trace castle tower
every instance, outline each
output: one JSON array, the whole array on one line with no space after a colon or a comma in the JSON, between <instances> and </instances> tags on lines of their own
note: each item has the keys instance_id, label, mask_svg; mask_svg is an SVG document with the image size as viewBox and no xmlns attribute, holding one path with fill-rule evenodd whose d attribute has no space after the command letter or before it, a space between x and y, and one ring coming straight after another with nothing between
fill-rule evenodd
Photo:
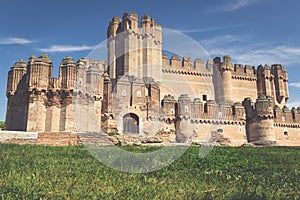
<instances>
[{"instance_id":1,"label":"castle tower","mask_svg":"<svg viewBox=\"0 0 300 200\"><path fill-rule=\"evenodd\" d=\"M285 105L289 98L288 83L288 75L287 71L285 67L278 64L274 64L271 68L271 71L274 76L274 80L276 99L276 104L282 107Z\"/></svg>"},{"instance_id":2,"label":"castle tower","mask_svg":"<svg viewBox=\"0 0 300 200\"><path fill-rule=\"evenodd\" d=\"M104 84L103 89L103 96L102 107L102 111L103 115L105 113L112 113L111 106L112 102L111 99L111 95L112 91L111 82L107 73L104 73L103 76L103 83L104 81L103 86Z\"/></svg>"},{"instance_id":3,"label":"castle tower","mask_svg":"<svg viewBox=\"0 0 300 200\"><path fill-rule=\"evenodd\" d=\"M178 99L177 117L176 122L176 141L179 142L184 143L190 141L190 140L193 135L193 131L192 124L190 123L192 104L191 100L188 96L187 94L182 94Z\"/></svg>"},{"instance_id":4,"label":"castle tower","mask_svg":"<svg viewBox=\"0 0 300 200\"><path fill-rule=\"evenodd\" d=\"M117 59L116 55L116 51L115 46L116 48L116 39L117 31L121 25L121 20L119 17L115 17L110 20L110 21L107 32L107 45L108 53L107 57L109 73L111 79L115 79L117 78L116 71L116 59Z\"/></svg>"},{"instance_id":5,"label":"castle tower","mask_svg":"<svg viewBox=\"0 0 300 200\"><path fill-rule=\"evenodd\" d=\"M33 57L30 58L29 61L28 69L29 73L29 88L30 90L34 89L38 91L47 90L48 86L49 86L50 80L52 77L52 68L53 68L51 59L49 58L47 54L45 54L39 56L37 60Z\"/></svg>"},{"instance_id":6,"label":"castle tower","mask_svg":"<svg viewBox=\"0 0 300 200\"><path fill-rule=\"evenodd\" d=\"M263 145L268 145L272 144L276 142L275 138L274 125L274 102L272 98L268 96L262 95L261 94L256 101L255 105L253 105L251 99L245 99L243 103L244 108L245 106L246 112L246 129L248 141L256 144Z\"/></svg>"},{"instance_id":7,"label":"castle tower","mask_svg":"<svg viewBox=\"0 0 300 200\"><path fill-rule=\"evenodd\" d=\"M87 69L86 82L87 86L87 90L90 94L95 96L100 94L100 86L99 88L100 81L102 74L101 70L97 64L98 63L92 62L89 63L89 68Z\"/></svg>"},{"instance_id":8,"label":"castle tower","mask_svg":"<svg viewBox=\"0 0 300 200\"><path fill-rule=\"evenodd\" d=\"M118 132L117 127L117 121L114 119L112 111L112 85L109 77L107 73L105 72L103 75L103 80L102 78L103 84L103 97L101 109L101 114L102 112L101 119L101 130L105 132L105 133Z\"/></svg>"},{"instance_id":9,"label":"castle tower","mask_svg":"<svg viewBox=\"0 0 300 200\"><path fill-rule=\"evenodd\" d=\"M143 79L145 77L151 77L157 80L160 78L162 61L162 31L160 25L156 24L150 16L146 15L142 17L141 26L138 26L138 17L136 13L125 13L122 18L122 22L119 17L112 18L108 27L108 38L107 42L108 52L108 57L109 75L111 80L118 79L119 77L124 75L133 76L139 79Z\"/></svg>"},{"instance_id":10,"label":"castle tower","mask_svg":"<svg viewBox=\"0 0 300 200\"><path fill-rule=\"evenodd\" d=\"M169 95L167 95L163 98L162 102L162 106L164 110L166 116L171 118L175 118L175 107L176 101L173 96L172 97L169 93Z\"/></svg>"},{"instance_id":11,"label":"castle tower","mask_svg":"<svg viewBox=\"0 0 300 200\"><path fill-rule=\"evenodd\" d=\"M48 101L47 92L51 82L52 76L52 62L50 58L46 55L40 55L37 60L33 57L29 58L28 68L29 74L28 72L29 88L29 99L28 108L27 127L27 131L31 131L44 132L46 127L46 118L47 108L46 106Z\"/></svg>"},{"instance_id":12,"label":"castle tower","mask_svg":"<svg viewBox=\"0 0 300 200\"><path fill-rule=\"evenodd\" d=\"M21 85L19 85L21 81L21 80L25 78L24 75L26 74L27 68L27 64L25 60L21 59L21 60L15 63L13 67L12 66L10 70L8 73L8 78L6 94L9 98L9 96L13 96L18 87L21 87Z\"/></svg>"},{"instance_id":13,"label":"castle tower","mask_svg":"<svg viewBox=\"0 0 300 200\"><path fill-rule=\"evenodd\" d=\"M274 113L273 111L274 103L271 97L265 96L260 96L257 100L255 105L256 109L256 113L258 118L257 129L257 138L256 140L264 144L270 144L275 143L274 123Z\"/></svg>"},{"instance_id":14,"label":"castle tower","mask_svg":"<svg viewBox=\"0 0 300 200\"><path fill-rule=\"evenodd\" d=\"M86 70L87 62L88 62L86 58L83 58L79 59L76 65L76 72L77 76L76 81L77 81L76 86L77 89L82 91L85 92L86 90Z\"/></svg>"},{"instance_id":15,"label":"castle tower","mask_svg":"<svg viewBox=\"0 0 300 200\"><path fill-rule=\"evenodd\" d=\"M222 64L221 62L220 71L222 77L224 90L225 97L225 101L228 102L232 102L232 82L232 76L233 66L231 61L231 57L227 56L224 56L223 58L223 62Z\"/></svg>"},{"instance_id":16,"label":"castle tower","mask_svg":"<svg viewBox=\"0 0 300 200\"><path fill-rule=\"evenodd\" d=\"M60 67L60 72L61 82L62 80L61 86L63 89L67 89L70 90L74 89L76 81L76 66L74 61L72 57L68 56L66 56L62 61Z\"/></svg>"},{"instance_id":17,"label":"castle tower","mask_svg":"<svg viewBox=\"0 0 300 200\"><path fill-rule=\"evenodd\" d=\"M192 109L193 111L191 117L194 118L201 118L199 117L203 116L204 109L203 108L203 103L199 98L195 98L193 102Z\"/></svg>"},{"instance_id":18,"label":"castle tower","mask_svg":"<svg viewBox=\"0 0 300 200\"><path fill-rule=\"evenodd\" d=\"M8 130L26 130L26 118L27 106L28 100L27 102L26 83L26 77L27 65L26 61L21 59L21 60L15 63L8 73L8 77L6 94L8 99L7 105L6 118L5 129Z\"/></svg>"},{"instance_id":19,"label":"castle tower","mask_svg":"<svg viewBox=\"0 0 300 200\"><path fill-rule=\"evenodd\" d=\"M264 67L260 65L258 68L257 73L257 82L258 96L264 95L267 96L271 96L275 97L275 93L274 92L275 90L273 82L274 78L273 74L271 74L271 68L267 65L264 66Z\"/></svg>"}]
</instances>

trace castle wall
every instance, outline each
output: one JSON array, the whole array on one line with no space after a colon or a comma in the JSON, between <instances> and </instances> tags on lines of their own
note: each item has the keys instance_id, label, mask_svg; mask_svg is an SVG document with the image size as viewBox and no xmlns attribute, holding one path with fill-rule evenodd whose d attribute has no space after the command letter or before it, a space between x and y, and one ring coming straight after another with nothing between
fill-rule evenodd
<instances>
[{"instance_id":1,"label":"castle wall","mask_svg":"<svg viewBox=\"0 0 300 200\"><path fill-rule=\"evenodd\" d=\"M242 102L246 97L250 97L252 99L257 99L257 88L256 79L249 80L234 78L232 80L232 101L235 102Z\"/></svg>"},{"instance_id":2,"label":"castle wall","mask_svg":"<svg viewBox=\"0 0 300 200\"><path fill-rule=\"evenodd\" d=\"M300 126L297 127L299 128L291 127L285 127L275 126L274 128L275 134L276 144L282 146L299 146L300 144Z\"/></svg>"},{"instance_id":3,"label":"castle wall","mask_svg":"<svg viewBox=\"0 0 300 200\"><path fill-rule=\"evenodd\" d=\"M28 110L27 127L27 131L30 132L43 132L45 131L46 117L46 108L45 104L46 100L46 97L44 92L35 92L31 94L30 93L29 100Z\"/></svg>"},{"instance_id":4,"label":"castle wall","mask_svg":"<svg viewBox=\"0 0 300 200\"><path fill-rule=\"evenodd\" d=\"M232 83L232 101L235 102L242 102L245 98L249 97L252 99L257 99L257 80L256 71L252 66L246 65L246 66L235 64L232 73L231 81Z\"/></svg>"},{"instance_id":5,"label":"castle wall","mask_svg":"<svg viewBox=\"0 0 300 200\"><path fill-rule=\"evenodd\" d=\"M27 110L27 106L28 102L26 99L26 97L17 95L17 96L10 97L7 102L6 118L5 129L8 130L24 131L26 130L27 120L27 113L26 115Z\"/></svg>"},{"instance_id":6,"label":"castle wall","mask_svg":"<svg viewBox=\"0 0 300 200\"><path fill-rule=\"evenodd\" d=\"M199 68L199 64L197 67L190 62L183 62L177 57L173 56L170 60L170 65L163 66L162 73L162 80L160 84L161 92L161 96L160 94L161 100L165 95L172 94L176 99L182 94L188 94L192 98L203 98L203 95L207 95L207 99L214 99L214 88L212 78L212 70L207 69L203 67L204 68Z\"/></svg>"}]
</instances>

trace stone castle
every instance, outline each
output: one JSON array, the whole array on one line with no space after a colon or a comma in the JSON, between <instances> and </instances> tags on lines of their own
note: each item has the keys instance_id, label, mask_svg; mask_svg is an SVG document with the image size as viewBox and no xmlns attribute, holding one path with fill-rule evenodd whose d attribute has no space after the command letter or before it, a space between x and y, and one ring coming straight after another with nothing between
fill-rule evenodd
<instances>
[{"instance_id":1,"label":"stone castle","mask_svg":"<svg viewBox=\"0 0 300 200\"><path fill-rule=\"evenodd\" d=\"M125 13L122 18L115 17L110 20L107 32L107 61L96 61L82 58L75 62L69 55L63 59L60 65L58 79L52 76L53 67L51 59L46 55L42 55L37 58L33 56L29 58L28 62L21 60L15 63L8 73L7 95L8 101L6 119L6 130L10 130L34 132L73 132L80 131L114 133L130 137L138 136L140 140L150 138L165 142L193 142L200 143L205 141L224 142L230 145L241 145L249 143L263 144L300 145L300 108L290 110L286 105L289 98L288 83L288 74L286 68L279 64L254 67L250 65L233 64L229 56L224 56L222 60L218 57L212 60L192 59L188 57L163 54L162 28L149 15L144 15L140 22L136 13Z\"/></svg>"}]
</instances>

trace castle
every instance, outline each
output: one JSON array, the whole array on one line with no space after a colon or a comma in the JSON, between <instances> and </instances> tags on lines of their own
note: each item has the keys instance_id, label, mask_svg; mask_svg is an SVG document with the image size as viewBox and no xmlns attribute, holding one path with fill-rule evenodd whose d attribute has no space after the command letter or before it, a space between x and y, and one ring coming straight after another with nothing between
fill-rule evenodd
<instances>
[{"instance_id":1,"label":"castle","mask_svg":"<svg viewBox=\"0 0 300 200\"><path fill-rule=\"evenodd\" d=\"M199 142L216 140L225 141L230 145L242 145L251 142L259 144L300 145L300 108L287 109L286 104L289 98L288 85L288 73L284 66L277 64L254 67L249 65L233 64L229 56L225 56L221 60L218 56L212 60L194 59L176 55L170 56L163 53L162 28L148 15L143 16L140 23L136 13L125 13L122 18L115 17L110 20L107 32L107 61L97 61L81 58L76 62L70 57L65 57L60 64L58 79L52 76L53 67L51 59L46 55L42 55L37 58L32 55L27 62L23 60L18 61L9 71L6 95L8 99L6 119L6 130L10 130L34 132L51 132L102 131L106 133L117 132L122 135L137 136L141 139L152 137L165 142Z\"/></svg>"}]
</instances>

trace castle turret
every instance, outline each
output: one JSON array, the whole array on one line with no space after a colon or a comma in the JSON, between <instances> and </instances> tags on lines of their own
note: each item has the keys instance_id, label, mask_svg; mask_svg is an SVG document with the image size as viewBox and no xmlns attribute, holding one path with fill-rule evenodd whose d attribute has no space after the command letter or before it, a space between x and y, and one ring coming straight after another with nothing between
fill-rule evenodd
<instances>
[{"instance_id":1,"label":"castle turret","mask_svg":"<svg viewBox=\"0 0 300 200\"><path fill-rule=\"evenodd\" d=\"M191 113L191 100L188 96L187 94L183 94L179 97L178 102L178 114L179 116L183 116L190 117Z\"/></svg>"},{"instance_id":2,"label":"castle turret","mask_svg":"<svg viewBox=\"0 0 300 200\"><path fill-rule=\"evenodd\" d=\"M131 25L131 27L130 28L134 30L134 29L138 29L138 17L136 13L135 12L131 12L129 17Z\"/></svg>"},{"instance_id":3,"label":"castle turret","mask_svg":"<svg viewBox=\"0 0 300 200\"><path fill-rule=\"evenodd\" d=\"M221 69L220 67L221 74L223 81L225 97L225 101L228 102L232 102L232 74L233 68L231 60L231 57L227 56L224 56L223 59L223 63L221 65Z\"/></svg>"},{"instance_id":4,"label":"castle turret","mask_svg":"<svg viewBox=\"0 0 300 200\"><path fill-rule=\"evenodd\" d=\"M175 118L175 107L176 101L173 96L171 96L170 94L165 96L164 97L162 101L162 105L166 116L169 117Z\"/></svg>"},{"instance_id":5,"label":"castle turret","mask_svg":"<svg viewBox=\"0 0 300 200\"><path fill-rule=\"evenodd\" d=\"M99 86L102 73L102 72L99 65L98 66L96 62L90 62L89 69L88 67L87 74L87 78L86 76L87 82L86 81L87 87L87 91L92 95L99 95L100 91L100 87Z\"/></svg>"},{"instance_id":6,"label":"castle turret","mask_svg":"<svg viewBox=\"0 0 300 200\"><path fill-rule=\"evenodd\" d=\"M104 83L103 90L103 96L102 107L102 111L103 115L105 113L112 113L111 104L112 104L111 95L112 91L111 82L109 77L107 73L105 72L103 75L103 85Z\"/></svg>"},{"instance_id":7,"label":"castle turret","mask_svg":"<svg viewBox=\"0 0 300 200\"><path fill-rule=\"evenodd\" d=\"M121 20L119 17L115 17L110 20L110 21L107 32L107 45L108 53L107 55L108 67L110 78L115 79L116 79L117 75L116 74L116 58L117 60L116 51L116 39L115 39L118 30L121 25Z\"/></svg>"},{"instance_id":8,"label":"castle turret","mask_svg":"<svg viewBox=\"0 0 300 200\"><path fill-rule=\"evenodd\" d=\"M77 68L76 69L77 78L76 79L76 87L77 89L85 92L86 90L86 68L88 60L86 58L83 58L79 59L76 65Z\"/></svg>"},{"instance_id":9,"label":"castle turret","mask_svg":"<svg viewBox=\"0 0 300 200\"><path fill-rule=\"evenodd\" d=\"M246 123L247 135L248 141L256 144L263 145L269 145L275 143L274 120L274 102L272 98L268 96L262 95L261 94L256 101L255 106L252 104L251 99L245 99L243 103L243 104L246 109L246 117L247 125Z\"/></svg>"},{"instance_id":10,"label":"castle turret","mask_svg":"<svg viewBox=\"0 0 300 200\"><path fill-rule=\"evenodd\" d=\"M203 107L203 103L199 98L195 98L192 105L192 109L193 111L191 117L194 118L200 118L203 114L204 110Z\"/></svg>"},{"instance_id":11,"label":"castle turret","mask_svg":"<svg viewBox=\"0 0 300 200\"><path fill-rule=\"evenodd\" d=\"M31 90L34 89L39 91L43 90L47 90L48 86L49 86L50 80L52 77L52 68L53 68L51 59L49 58L47 54L46 54L38 56L38 59L30 58L30 61L28 66L29 76L29 87Z\"/></svg>"},{"instance_id":12,"label":"castle turret","mask_svg":"<svg viewBox=\"0 0 300 200\"><path fill-rule=\"evenodd\" d=\"M151 26L151 22L152 20L150 16L148 15L144 15L142 18L141 27L145 29L146 28L150 28Z\"/></svg>"},{"instance_id":13,"label":"castle turret","mask_svg":"<svg viewBox=\"0 0 300 200\"><path fill-rule=\"evenodd\" d=\"M27 66L26 61L21 59L21 60L15 63L8 73L8 77L6 94L8 99L7 104L6 118L5 129L8 130L18 130L22 131L26 130L26 111L28 102L27 99L27 93L26 76Z\"/></svg>"},{"instance_id":14,"label":"castle turret","mask_svg":"<svg viewBox=\"0 0 300 200\"><path fill-rule=\"evenodd\" d=\"M193 131L192 124L190 123L192 104L191 100L188 96L187 94L182 94L178 99L178 103L176 125L176 141L179 142L183 143L188 142L193 138L191 138L193 135Z\"/></svg>"},{"instance_id":15,"label":"castle turret","mask_svg":"<svg viewBox=\"0 0 300 200\"><path fill-rule=\"evenodd\" d=\"M110 21L107 32L107 38L114 37L116 36L117 32L118 29L121 24L121 19L118 17L113 17Z\"/></svg>"},{"instance_id":16,"label":"castle turret","mask_svg":"<svg viewBox=\"0 0 300 200\"><path fill-rule=\"evenodd\" d=\"M6 93L8 97L14 94L18 87L22 87L22 85L19 85L22 79L24 79L25 82L25 76L27 69L27 65L25 60L21 59L21 60L15 63L13 67L12 66L10 70L8 73L8 77L7 88Z\"/></svg>"},{"instance_id":17,"label":"castle turret","mask_svg":"<svg viewBox=\"0 0 300 200\"><path fill-rule=\"evenodd\" d=\"M61 87L65 89L71 90L74 89L76 81L76 66L74 61L72 57L68 56L64 58L63 59L60 66L60 75L62 83L61 82Z\"/></svg>"},{"instance_id":18,"label":"castle turret","mask_svg":"<svg viewBox=\"0 0 300 200\"><path fill-rule=\"evenodd\" d=\"M285 67L278 64L274 64L271 68L271 71L274 76L274 80L276 96L276 103L281 107L283 107L285 105L289 98L288 83L288 76L287 71Z\"/></svg>"},{"instance_id":19,"label":"castle turret","mask_svg":"<svg viewBox=\"0 0 300 200\"><path fill-rule=\"evenodd\" d=\"M274 103L271 97L265 96L260 96L257 100L255 106L258 119L257 126L257 139L256 137L257 142L259 142L263 144L270 144L275 143L274 122L274 113L273 111Z\"/></svg>"}]
</instances>

